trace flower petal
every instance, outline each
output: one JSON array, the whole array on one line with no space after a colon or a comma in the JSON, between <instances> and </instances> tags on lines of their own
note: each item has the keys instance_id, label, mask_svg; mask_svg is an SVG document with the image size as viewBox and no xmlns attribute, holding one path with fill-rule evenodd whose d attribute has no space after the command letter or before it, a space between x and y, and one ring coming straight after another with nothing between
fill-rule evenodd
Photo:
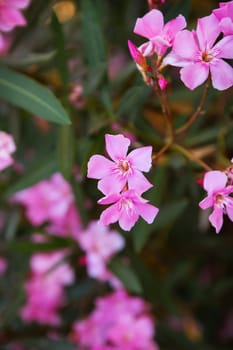
<instances>
[{"instance_id":1,"label":"flower petal","mask_svg":"<svg viewBox=\"0 0 233 350\"><path fill-rule=\"evenodd\" d=\"M135 25L134 29L134 33L149 39L157 35L162 31L164 23L163 16L161 12L158 10L154 9L141 18L138 18Z\"/></svg>"},{"instance_id":2,"label":"flower petal","mask_svg":"<svg viewBox=\"0 0 233 350\"><path fill-rule=\"evenodd\" d=\"M7 6L3 6L1 7L0 16L0 30L4 31L5 32L11 31L15 26L22 26L26 25L26 21L21 12L14 8L12 8Z\"/></svg>"},{"instance_id":3,"label":"flower petal","mask_svg":"<svg viewBox=\"0 0 233 350\"><path fill-rule=\"evenodd\" d=\"M137 209L139 214L147 223L151 224L153 222L159 211L159 208L156 207L150 204L146 203L141 203L137 204Z\"/></svg>"},{"instance_id":4,"label":"flower petal","mask_svg":"<svg viewBox=\"0 0 233 350\"><path fill-rule=\"evenodd\" d=\"M133 175L128 178L128 185L129 189L132 189L136 190L139 195L148 190L153 186L141 172L137 170L135 170L133 174Z\"/></svg>"},{"instance_id":5,"label":"flower petal","mask_svg":"<svg viewBox=\"0 0 233 350\"><path fill-rule=\"evenodd\" d=\"M214 200L213 196L209 196L205 198L199 203L199 207L202 209L204 209L204 210L209 208L213 206L214 204Z\"/></svg>"},{"instance_id":6,"label":"flower petal","mask_svg":"<svg viewBox=\"0 0 233 350\"><path fill-rule=\"evenodd\" d=\"M122 158L125 158L128 151L128 148L130 144L130 140L122 135L114 135L106 134L105 137L106 146L106 150L110 157L115 161L117 161Z\"/></svg>"},{"instance_id":7,"label":"flower petal","mask_svg":"<svg viewBox=\"0 0 233 350\"><path fill-rule=\"evenodd\" d=\"M150 146L146 146L148 147L141 147L132 151L128 154L127 159L131 161L131 163L133 166L134 167L141 171L147 172L150 170L152 163L152 147Z\"/></svg>"},{"instance_id":8,"label":"flower petal","mask_svg":"<svg viewBox=\"0 0 233 350\"><path fill-rule=\"evenodd\" d=\"M220 59L216 59L210 66L211 76L213 87L218 90L224 90L230 88L233 84L233 69L229 64L224 61Z\"/></svg>"},{"instance_id":9,"label":"flower petal","mask_svg":"<svg viewBox=\"0 0 233 350\"><path fill-rule=\"evenodd\" d=\"M99 200L98 199L98 204L106 205L114 203L120 200L121 196L118 194L111 194L109 195L108 195L104 197Z\"/></svg>"},{"instance_id":10,"label":"flower petal","mask_svg":"<svg viewBox=\"0 0 233 350\"><path fill-rule=\"evenodd\" d=\"M98 189L106 195L108 195L114 193L118 193L123 189L126 184L127 180L127 178L119 175L120 174L115 174L113 173L101 179L98 183Z\"/></svg>"},{"instance_id":11,"label":"flower petal","mask_svg":"<svg viewBox=\"0 0 233 350\"><path fill-rule=\"evenodd\" d=\"M201 50L205 50L207 45L208 45L209 48L213 48L212 47L215 42L221 31L219 26L219 22L215 15L211 13L211 15L198 19L197 29L196 31Z\"/></svg>"},{"instance_id":12,"label":"flower petal","mask_svg":"<svg viewBox=\"0 0 233 350\"><path fill-rule=\"evenodd\" d=\"M118 208L118 204L117 203L112 205L103 211L100 217L99 221L102 225L106 226L116 222L119 220L120 212Z\"/></svg>"},{"instance_id":13,"label":"flower petal","mask_svg":"<svg viewBox=\"0 0 233 350\"><path fill-rule=\"evenodd\" d=\"M180 73L181 77L181 79L186 86L190 89L192 90L194 89L203 83L208 77L209 71L209 65L201 62L197 63L191 64L181 69Z\"/></svg>"},{"instance_id":14,"label":"flower petal","mask_svg":"<svg viewBox=\"0 0 233 350\"><path fill-rule=\"evenodd\" d=\"M111 173L111 169L116 165L113 162L101 155L95 155L90 158L90 159L87 166L88 167L87 176L89 178L100 179L110 174Z\"/></svg>"},{"instance_id":15,"label":"flower petal","mask_svg":"<svg viewBox=\"0 0 233 350\"><path fill-rule=\"evenodd\" d=\"M184 16L183 15L179 15L174 19L171 20L165 24L163 31L164 34L170 38L171 45L177 33L184 28L185 28L186 24L186 21Z\"/></svg>"},{"instance_id":16,"label":"flower petal","mask_svg":"<svg viewBox=\"0 0 233 350\"><path fill-rule=\"evenodd\" d=\"M221 207L215 206L213 211L211 215L209 216L209 220L213 227L214 226L216 230L216 233L219 233L222 227L223 223L223 211Z\"/></svg>"},{"instance_id":17,"label":"flower petal","mask_svg":"<svg viewBox=\"0 0 233 350\"><path fill-rule=\"evenodd\" d=\"M195 58L198 54L200 50L195 39L194 33L187 30L183 30L183 31L177 33L173 46L172 53L181 57L181 59L185 59L187 60L194 61Z\"/></svg>"},{"instance_id":18,"label":"flower petal","mask_svg":"<svg viewBox=\"0 0 233 350\"><path fill-rule=\"evenodd\" d=\"M227 177L225 173L215 170L217 171L210 171L206 173L205 173L203 185L204 188L208 193L210 195L215 192L217 191L221 191L226 185L227 181Z\"/></svg>"},{"instance_id":19,"label":"flower petal","mask_svg":"<svg viewBox=\"0 0 233 350\"><path fill-rule=\"evenodd\" d=\"M119 220L119 224L122 229L126 231L130 231L131 229L135 224L139 217L138 213L134 210L131 210L129 214L126 210L122 210L121 213Z\"/></svg>"},{"instance_id":20,"label":"flower petal","mask_svg":"<svg viewBox=\"0 0 233 350\"><path fill-rule=\"evenodd\" d=\"M221 40L214 46L214 50L220 51L219 52L215 57L220 58L224 58L229 59L233 58L233 35L230 35L225 37ZM233 22L232 25L233 27Z\"/></svg>"}]
</instances>

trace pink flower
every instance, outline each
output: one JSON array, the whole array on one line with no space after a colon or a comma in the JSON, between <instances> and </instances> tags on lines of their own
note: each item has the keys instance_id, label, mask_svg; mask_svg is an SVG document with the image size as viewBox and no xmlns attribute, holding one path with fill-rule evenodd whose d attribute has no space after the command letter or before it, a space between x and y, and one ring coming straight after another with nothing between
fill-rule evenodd
<instances>
[{"instance_id":1,"label":"pink flower","mask_svg":"<svg viewBox=\"0 0 233 350\"><path fill-rule=\"evenodd\" d=\"M157 345L153 342L154 328L154 324L149 312L149 305L146 304L143 299L137 297L133 297L127 294L124 290L120 290L102 298L98 298L95 303L95 309L87 318L82 321L75 322L72 333L74 342L88 349L97 350L107 349L136 350L156 350L158 349Z\"/></svg>"},{"instance_id":2,"label":"pink flower","mask_svg":"<svg viewBox=\"0 0 233 350\"><path fill-rule=\"evenodd\" d=\"M152 10L142 17L137 19L134 29L134 33L135 33L148 39L149 41L143 45L143 56L149 56L155 53L160 56L164 55L168 48L172 46L177 33L181 30L186 26L186 22L185 18L181 15L178 16L164 25L164 20L162 12L153 8Z\"/></svg>"},{"instance_id":3,"label":"pink flower","mask_svg":"<svg viewBox=\"0 0 233 350\"><path fill-rule=\"evenodd\" d=\"M13 201L23 204L26 208L26 214L31 223L36 226L48 222L49 224L48 228L51 233L64 236L70 234L76 236L81 228L81 223L79 215L75 206L75 199L70 185L59 173L55 173L50 179L44 180L29 188L14 194Z\"/></svg>"},{"instance_id":4,"label":"pink flower","mask_svg":"<svg viewBox=\"0 0 233 350\"><path fill-rule=\"evenodd\" d=\"M100 223L104 225L108 225L119 221L119 224L122 229L128 231L133 227L140 216L147 222L151 224L160 210L158 208L150 204L148 204L148 200L141 197L139 193L132 189L121 192L120 194L111 194L104 197L97 202L100 204L113 204L103 211L100 217Z\"/></svg>"},{"instance_id":5,"label":"pink flower","mask_svg":"<svg viewBox=\"0 0 233 350\"><path fill-rule=\"evenodd\" d=\"M10 31L15 28L14 27L18 26L22 26L26 25L26 21L22 14L20 10L26 8L29 4L30 0L1 0L0 5L0 29L1 31L6 32Z\"/></svg>"},{"instance_id":6,"label":"pink flower","mask_svg":"<svg viewBox=\"0 0 233 350\"><path fill-rule=\"evenodd\" d=\"M62 322L58 312L61 307L65 305L66 301L64 290L64 286L69 285L74 282L74 273L68 264L64 262L65 256L65 252L55 252L53 253L38 253L32 256L30 263L31 267L31 276L25 284L25 290L27 299L26 303L20 311L21 318L26 322L30 322L34 321L40 324L48 324L56 326Z\"/></svg>"},{"instance_id":7,"label":"pink flower","mask_svg":"<svg viewBox=\"0 0 233 350\"><path fill-rule=\"evenodd\" d=\"M112 276L111 272L107 269L107 265L110 261L114 254L123 249L124 245L124 240L122 236L116 231L111 231L107 228L93 221L89 225L85 231L81 232L78 238L78 241L81 247L86 253L86 260L88 275L91 277L98 279L102 281L110 280L111 283Z\"/></svg>"},{"instance_id":8,"label":"pink flower","mask_svg":"<svg viewBox=\"0 0 233 350\"><path fill-rule=\"evenodd\" d=\"M151 165L152 146L142 147L132 151L127 156L127 152L130 144L130 140L122 135L115 135L105 134L106 150L112 161L101 155L95 155L91 157L88 163L88 170L87 177L101 180L98 183L98 189L106 195L120 192L127 184L129 189L136 188L141 194L153 186L144 176L141 172L149 172Z\"/></svg>"},{"instance_id":9,"label":"pink flower","mask_svg":"<svg viewBox=\"0 0 233 350\"><path fill-rule=\"evenodd\" d=\"M213 10L214 15L216 16L219 21L219 25L221 30L224 34L225 35L232 35L233 33L233 1L229 1L231 2L223 2L219 3L220 8L218 9Z\"/></svg>"},{"instance_id":10,"label":"pink flower","mask_svg":"<svg viewBox=\"0 0 233 350\"><path fill-rule=\"evenodd\" d=\"M228 215L229 219L233 222L233 198L229 195L233 194L233 185L227 186L228 178L226 174L220 171L210 171L205 174L204 179L204 188L207 192L207 197L200 202L199 205L201 209L205 209L209 208L213 206L213 211L209 218L210 223L215 227L217 233L219 233L222 227L223 223L223 214Z\"/></svg>"},{"instance_id":11,"label":"pink flower","mask_svg":"<svg viewBox=\"0 0 233 350\"><path fill-rule=\"evenodd\" d=\"M3 131L0 131L0 170L2 170L7 167L11 165L13 163L13 159L11 156L11 154L15 152L16 148L14 141L11 135Z\"/></svg>"},{"instance_id":12,"label":"pink flower","mask_svg":"<svg viewBox=\"0 0 233 350\"><path fill-rule=\"evenodd\" d=\"M175 39L172 51L164 60L164 64L168 64L179 67L183 67L180 71L181 79L188 88L192 90L206 81L210 73L211 76L213 87L219 90L225 90L233 85L233 68L227 63L222 58L229 59L233 58L233 36L231 35L225 37L215 44L216 40L221 32L218 19L212 13L211 15L198 20L197 30L192 32L185 30L178 33Z\"/></svg>"}]
</instances>

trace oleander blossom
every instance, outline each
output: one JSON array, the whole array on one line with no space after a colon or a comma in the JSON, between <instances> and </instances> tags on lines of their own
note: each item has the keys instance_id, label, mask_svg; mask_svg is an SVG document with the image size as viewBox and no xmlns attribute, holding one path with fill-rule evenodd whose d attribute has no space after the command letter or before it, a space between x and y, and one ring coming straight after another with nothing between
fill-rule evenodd
<instances>
[{"instance_id":1,"label":"oleander blossom","mask_svg":"<svg viewBox=\"0 0 233 350\"><path fill-rule=\"evenodd\" d=\"M12 30L17 26L24 26L26 25L26 21L21 11L21 10L26 8L29 4L31 0L1 0L0 3L0 31L4 32L8 32Z\"/></svg>"},{"instance_id":2,"label":"oleander blossom","mask_svg":"<svg viewBox=\"0 0 233 350\"><path fill-rule=\"evenodd\" d=\"M148 203L148 200L142 198L140 193L132 189L130 189L118 194L117 193L108 195L102 198L98 202L99 204L106 205L110 204L112 205L103 211L100 217L100 223L104 225L109 225L118 221L121 228L126 231L130 231L135 224L139 218L141 216L146 222L150 224L153 222L159 211L158 208Z\"/></svg>"},{"instance_id":3,"label":"oleander blossom","mask_svg":"<svg viewBox=\"0 0 233 350\"><path fill-rule=\"evenodd\" d=\"M154 328L154 323L150 313L149 305L145 303L143 299L129 295L123 290L119 290L107 296L95 299L95 308L89 316L85 319L80 321L76 321L73 326L72 339L78 345L88 350L112 350L116 349L127 350L158 350L157 344L153 342Z\"/></svg>"},{"instance_id":4,"label":"oleander blossom","mask_svg":"<svg viewBox=\"0 0 233 350\"><path fill-rule=\"evenodd\" d=\"M105 134L106 150L112 161L101 155L93 155L88 162L88 168L87 177L90 178L98 179L98 189L106 195L113 193L119 193L127 185L129 189L136 189L142 193L148 190L152 185L141 172L148 172L151 167L152 146L141 147L131 151L127 156L128 149L130 144L130 140L122 135L115 135Z\"/></svg>"},{"instance_id":5,"label":"oleander blossom","mask_svg":"<svg viewBox=\"0 0 233 350\"><path fill-rule=\"evenodd\" d=\"M233 196L232 198L233 190L233 185L228 185L228 177L224 172L220 171L210 171L205 174L204 179L203 186L207 193L207 197L202 200L199 204L201 209L207 209L213 206L213 212L209 215L209 220L211 224L215 229L218 234L222 228L223 222L223 215L226 214L232 222L233 220Z\"/></svg>"},{"instance_id":6,"label":"oleander blossom","mask_svg":"<svg viewBox=\"0 0 233 350\"><path fill-rule=\"evenodd\" d=\"M230 2L220 2L219 4L219 8L213 10L213 14L216 16L219 21L219 24L220 28L224 35L232 35L233 33L233 1L228 1Z\"/></svg>"},{"instance_id":7,"label":"oleander blossom","mask_svg":"<svg viewBox=\"0 0 233 350\"><path fill-rule=\"evenodd\" d=\"M13 138L11 135L3 131L0 131L0 170L2 170L11 165L14 161L12 157L11 158L11 154L15 152L16 148Z\"/></svg>"},{"instance_id":8,"label":"oleander blossom","mask_svg":"<svg viewBox=\"0 0 233 350\"><path fill-rule=\"evenodd\" d=\"M183 29L186 25L186 21L184 16L180 15L175 18L164 24L164 18L162 12L156 9L152 9L151 11L146 14L141 18L137 19L134 29L134 33L146 38L149 41L141 45L139 49L144 56L150 56L156 53L157 55L162 56L166 53L167 49L171 47L178 32Z\"/></svg>"},{"instance_id":9,"label":"oleander blossom","mask_svg":"<svg viewBox=\"0 0 233 350\"><path fill-rule=\"evenodd\" d=\"M121 286L120 281L108 270L107 265L115 254L124 248L125 243L123 238L117 231L111 230L101 225L96 221L92 221L88 226L86 230L82 231L78 237L78 241L80 246L84 251L86 255L87 274L91 277L97 279L101 281L109 281L112 286L117 287Z\"/></svg>"},{"instance_id":10,"label":"oleander blossom","mask_svg":"<svg viewBox=\"0 0 233 350\"><path fill-rule=\"evenodd\" d=\"M12 197L13 202L19 203L25 206L26 210L26 215L29 221L35 226L42 225L40 224L48 223L47 229L50 232L57 235L64 236L71 235L75 237L78 235L81 229L81 223L79 215L75 205L75 199L70 184L64 179L60 173L56 173L47 180L43 180L31 187L17 193Z\"/></svg>"},{"instance_id":11,"label":"oleander blossom","mask_svg":"<svg viewBox=\"0 0 233 350\"><path fill-rule=\"evenodd\" d=\"M67 262L64 261L66 254L63 250L58 252L46 253L39 253L35 254L31 257L30 264L31 270L29 279L26 282L24 286L26 295L26 304L21 308L20 313L21 318L26 322L30 323L32 322L36 322L40 324L47 324L57 326L61 324L61 318L59 314L59 309L66 304L66 299L64 287L73 283L74 281L74 275L73 271Z\"/></svg>"},{"instance_id":12,"label":"oleander blossom","mask_svg":"<svg viewBox=\"0 0 233 350\"><path fill-rule=\"evenodd\" d=\"M233 59L233 35L226 36L216 42L221 32L218 20L214 14L211 15L198 19L197 30L193 31L183 30L176 35L171 53L166 56L163 62L165 64L169 64L174 66L181 67L180 73L181 79L188 88L192 90L199 86L207 80L210 74L213 87L218 90L225 90L233 85L233 68L226 62L222 59Z\"/></svg>"}]
</instances>

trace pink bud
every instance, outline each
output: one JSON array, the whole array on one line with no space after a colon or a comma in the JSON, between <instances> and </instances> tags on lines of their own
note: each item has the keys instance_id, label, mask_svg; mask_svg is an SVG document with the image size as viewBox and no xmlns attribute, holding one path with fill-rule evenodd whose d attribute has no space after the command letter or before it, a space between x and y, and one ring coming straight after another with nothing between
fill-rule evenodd
<instances>
[{"instance_id":1,"label":"pink bud","mask_svg":"<svg viewBox=\"0 0 233 350\"><path fill-rule=\"evenodd\" d=\"M134 44L129 40L128 41L128 47L131 55L134 61L140 66L145 69L147 68L147 65L145 57L142 54Z\"/></svg>"},{"instance_id":2,"label":"pink bud","mask_svg":"<svg viewBox=\"0 0 233 350\"><path fill-rule=\"evenodd\" d=\"M160 76L158 80L158 83L161 90L165 90L167 86L168 83L166 79L162 76Z\"/></svg>"}]
</instances>

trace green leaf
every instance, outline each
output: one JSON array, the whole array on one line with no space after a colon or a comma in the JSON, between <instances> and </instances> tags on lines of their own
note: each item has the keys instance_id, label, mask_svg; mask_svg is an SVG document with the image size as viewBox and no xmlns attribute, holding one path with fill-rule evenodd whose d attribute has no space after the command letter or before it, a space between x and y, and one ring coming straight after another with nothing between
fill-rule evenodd
<instances>
[{"instance_id":1,"label":"green leaf","mask_svg":"<svg viewBox=\"0 0 233 350\"><path fill-rule=\"evenodd\" d=\"M61 79L62 83L67 87L69 80L69 75L67 63L67 55L65 49L65 39L62 27L60 23L57 18L56 14L53 11L51 25L53 33L53 37L56 50L55 63L58 69Z\"/></svg>"},{"instance_id":2,"label":"green leaf","mask_svg":"<svg viewBox=\"0 0 233 350\"><path fill-rule=\"evenodd\" d=\"M179 0L175 5L171 7L171 8L167 13L165 16L165 18L166 22L173 19L180 14L181 14L186 17L186 19L188 18L191 8L191 1L193 0L188 0L182 1L184 0Z\"/></svg>"},{"instance_id":3,"label":"green leaf","mask_svg":"<svg viewBox=\"0 0 233 350\"><path fill-rule=\"evenodd\" d=\"M0 98L7 101L32 113L37 116L61 124L71 124L68 116L60 103L52 93L45 87L41 85L35 81L21 74L17 73L12 70L2 67L0 67Z\"/></svg>"},{"instance_id":4,"label":"green leaf","mask_svg":"<svg viewBox=\"0 0 233 350\"><path fill-rule=\"evenodd\" d=\"M142 293L142 287L140 281L135 272L130 265L124 263L119 259L113 259L109 265L111 271L122 281L124 285L129 291L140 294Z\"/></svg>"},{"instance_id":5,"label":"green leaf","mask_svg":"<svg viewBox=\"0 0 233 350\"><path fill-rule=\"evenodd\" d=\"M39 65L46 64L54 58L56 54L55 50L43 53L30 53L26 55L28 56L23 55L5 56L1 59L1 63L11 67L20 68L29 66L34 65Z\"/></svg>"},{"instance_id":6,"label":"green leaf","mask_svg":"<svg viewBox=\"0 0 233 350\"><path fill-rule=\"evenodd\" d=\"M82 19L83 43L84 53L88 68L88 76L87 89L85 85L85 92L89 93L95 88L99 90L100 98L109 114L112 114L112 105L111 101L109 83L107 73L107 61L105 43L104 37L97 12L97 8L96 7L93 0L81 0Z\"/></svg>"},{"instance_id":7,"label":"green leaf","mask_svg":"<svg viewBox=\"0 0 233 350\"><path fill-rule=\"evenodd\" d=\"M74 162L74 139L73 130L71 126L61 126L59 129L58 141L57 145L58 149L58 160L59 168L63 176L68 180L70 179Z\"/></svg>"}]
</instances>

